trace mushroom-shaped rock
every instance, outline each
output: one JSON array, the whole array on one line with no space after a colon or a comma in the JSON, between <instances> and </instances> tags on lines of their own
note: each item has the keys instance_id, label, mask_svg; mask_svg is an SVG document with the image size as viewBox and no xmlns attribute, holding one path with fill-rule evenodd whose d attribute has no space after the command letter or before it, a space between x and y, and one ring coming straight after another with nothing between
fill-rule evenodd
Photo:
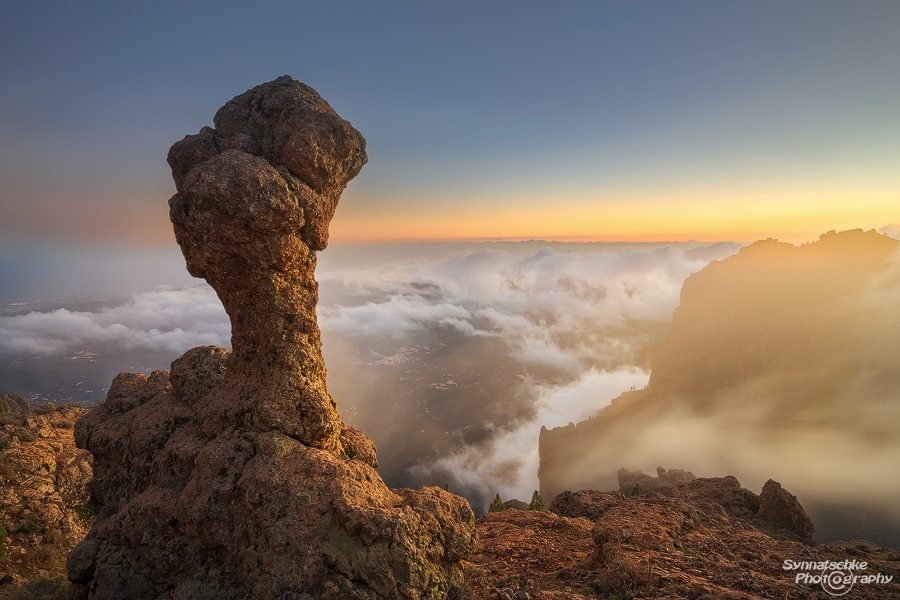
<instances>
[{"instance_id":1,"label":"mushroom-shaped rock","mask_svg":"<svg viewBox=\"0 0 900 600\"><path fill-rule=\"evenodd\" d=\"M95 456L92 498L101 511L87 539L70 555L71 596L78 600L131 600L209 597L238 599L315 598L417 599L453 597L462 593L461 563L475 544L474 516L466 500L437 488L390 490L378 475L375 446L367 436L342 422L327 388L317 317L316 251L326 248L329 225L342 190L366 162L364 138L309 86L284 76L234 98L216 113L214 125L173 144L168 157L177 191L169 202L171 220L191 274L205 278L217 292L232 322L232 349L196 347L172 363L171 373L119 374L108 395L76 428L77 441Z\"/></svg>"},{"instance_id":2,"label":"mushroom-shaped rock","mask_svg":"<svg viewBox=\"0 0 900 600\"><path fill-rule=\"evenodd\" d=\"M201 428L209 434L240 422L261 432L276 429L310 446L333 450L340 447L341 422L325 384L325 369L315 311L318 290L315 276L316 254L327 246L328 228L342 190L366 162L365 139L310 87L286 76L243 93L224 105L215 116L216 129L207 128L172 145L168 158L178 192L170 201L170 216L190 274L206 279L221 299L232 324L232 346L223 393L210 397L201 410Z\"/></svg>"}]
</instances>

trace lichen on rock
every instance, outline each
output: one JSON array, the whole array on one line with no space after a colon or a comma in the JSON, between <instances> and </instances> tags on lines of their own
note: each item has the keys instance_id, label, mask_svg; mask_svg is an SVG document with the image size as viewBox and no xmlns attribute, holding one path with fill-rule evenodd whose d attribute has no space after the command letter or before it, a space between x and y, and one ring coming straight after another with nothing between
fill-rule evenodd
<instances>
[{"instance_id":1,"label":"lichen on rock","mask_svg":"<svg viewBox=\"0 0 900 600\"><path fill-rule=\"evenodd\" d=\"M461 562L475 546L474 516L466 500L437 488L390 490L378 476L375 446L367 436L343 423L327 390L317 318L316 252L327 246L329 224L343 189L366 163L365 139L310 87L285 76L236 96L216 113L214 124L172 145L168 159L178 191L169 202L171 219L190 274L205 278L217 292L232 322L232 349L196 347L173 362L171 372L118 375L106 400L78 424L76 440L95 455L93 497L101 512L87 539L69 556L74 598L97 600L201 598L272 599L310 595L317 598L444 598L461 588Z\"/></svg>"}]
</instances>

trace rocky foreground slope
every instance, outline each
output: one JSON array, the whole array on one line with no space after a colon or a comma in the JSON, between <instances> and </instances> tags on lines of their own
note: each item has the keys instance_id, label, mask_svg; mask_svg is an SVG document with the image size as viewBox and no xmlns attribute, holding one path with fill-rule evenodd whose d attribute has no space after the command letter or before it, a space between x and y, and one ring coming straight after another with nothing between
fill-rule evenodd
<instances>
[{"instance_id":1,"label":"rocky foreground slope","mask_svg":"<svg viewBox=\"0 0 900 600\"><path fill-rule=\"evenodd\" d=\"M860 540L818 546L809 541L813 525L794 496L770 480L759 495L741 487L736 477L695 479L676 485L658 483L651 492L632 495L592 490L560 493L547 511L508 510L488 514L478 520L479 545L465 566L466 580L477 599L581 599L678 598L713 600L762 599L825 599L837 594L852 598L880 599L900 597L900 552ZM851 585L843 581L847 575L858 577ZM793 568L796 563L813 563Z\"/></svg>"},{"instance_id":2,"label":"rocky foreground slope","mask_svg":"<svg viewBox=\"0 0 900 600\"><path fill-rule=\"evenodd\" d=\"M0 398L0 528L0 537L5 537L0 545L0 593L4 584L17 583L38 576L53 578L65 575L65 556L85 535L93 520L85 505L88 501L87 485L91 478L91 457L87 451L75 448L73 429L76 422L87 410L74 405L63 406L45 405L32 410L23 397L3 394Z\"/></svg>"},{"instance_id":3,"label":"rocky foreground slope","mask_svg":"<svg viewBox=\"0 0 900 600\"><path fill-rule=\"evenodd\" d=\"M827 598L830 592L853 598L891 598L900 596L900 552L860 540L823 545L809 542L815 527L795 497L771 480L758 495L742 487L734 477L699 479L684 470L658 468L656 476L619 469L619 491L565 491L555 498L547 511L511 510L488 514L476 522L478 544L468 559L461 562L465 584L458 580L452 591L432 595L436 598L504 599L673 598ZM3 452L2 521L9 531L6 557L0 563L0 597L15 600L63 600L63 588L55 577L64 571L65 553L84 535L90 455L73 447L72 424L86 412L78 407L44 407L35 412L0 395ZM98 411L120 416L130 413L137 421L128 419L130 443L152 448L160 439L178 437L181 443L167 444L170 452L189 439L176 433L190 426L184 413L159 411L161 403L134 393L134 386L164 391L183 378L189 360L176 361L168 378L163 371L146 378L123 373ZM159 477L158 469L182 471L189 465L163 467L178 460L172 451L144 466L131 462L138 455L120 446L120 456L130 458L113 471L108 460L105 476L92 484L96 498L116 486L139 487L134 475ZM149 552L145 560L161 557L151 544L157 527L167 527L157 511L155 522L131 523L115 530L129 537L116 541ZM239 582L231 581L213 588L201 582L163 597L180 598L242 597ZM786 562L845 563L844 573L859 577L849 589L832 575L824 584L813 579L831 567L784 569ZM154 565L177 576L180 568L173 559ZM110 598L141 592L139 586L116 588ZM82 547L69 558L70 569L80 569ZM285 524L261 506L251 521L265 514L276 523ZM287 592L276 597L302 599L316 596ZM183 537L171 541L170 553L184 543ZM99 417L87 416L78 434ZM227 487L228 472L222 474L218 486ZM334 536L341 528L333 527L321 533ZM202 348L192 354L224 353ZM284 536L296 535L296 530L286 530ZM274 552L264 560L277 561ZM208 523L210 533L219 525ZM366 525L373 530L379 521Z\"/></svg>"},{"instance_id":4,"label":"rocky foreground slope","mask_svg":"<svg viewBox=\"0 0 900 600\"><path fill-rule=\"evenodd\" d=\"M342 190L366 162L365 140L310 87L285 76L236 96L215 114L214 125L173 145L168 157L178 192L169 202L171 219L191 275L205 278L218 294L231 320L233 350L197 347L173 362L171 371L116 376L106 400L77 425L76 441L95 456L92 498L100 508L95 526L67 560L74 598L96 600L300 599L305 598L451 598L461 590L462 562L475 544L474 516L466 500L437 488L389 489L376 472L376 449L368 437L343 423L327 390L317 318L316 252L326 247L329 225Z\"/></svg>"}]
</instances>

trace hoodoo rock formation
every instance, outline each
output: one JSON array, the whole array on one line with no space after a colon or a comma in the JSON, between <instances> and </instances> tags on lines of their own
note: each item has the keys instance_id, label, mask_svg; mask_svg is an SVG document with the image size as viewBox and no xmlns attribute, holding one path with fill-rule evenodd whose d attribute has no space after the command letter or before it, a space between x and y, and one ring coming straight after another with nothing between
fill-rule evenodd
<instances>
[{"instance_id":1,"label":"hoodoo rock formation","mask_svg":"<svg viewBox=\"0 0 900 600\"><path fill-rule=\"evenodd\" d=\"M77 425L76 441L95 455L92 497L100 511L95 527L68 558L74 598L97 600L160 599L442 598L455 596L461 589L461 562L475 546L474 518L466 500L437 488L389 490L379 477L374 444L365 435L342 423L327 387L317 317L316 252L326 247L329 224L343 189L366 163L365 139L310 87L285 76L238 95L217 112L213 124L173 145L168 157L178 193L170 200L170 216L190 274L207 279L222 300L232 324L232 351L211 347L194 348L172 363L171 372L117 375L106 400Z\"/></svg>"}]
</instances>

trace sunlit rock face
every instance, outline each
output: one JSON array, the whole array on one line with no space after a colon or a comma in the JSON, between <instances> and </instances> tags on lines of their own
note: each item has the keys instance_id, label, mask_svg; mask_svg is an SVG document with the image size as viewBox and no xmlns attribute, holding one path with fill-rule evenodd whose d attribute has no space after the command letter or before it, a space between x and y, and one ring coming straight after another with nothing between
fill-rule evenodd
<instances>
[{"instance_id":1,"label":"sunlit rock face","mask_svg":"<svg viewBox=\"0 0 900 600\"><path fill-rule=\"evenodd\" d=\"M278 430L312 447L337 450L341 421L325 386L325 369L315 311L318 291L314 274L317 251L327 246L328 228L342 190L366 163L365 140L349 123L340 118L311 87L284 76L230 100L215 116L216 129L207 128L174 144L168 155L178 193L169 201L171 221L191 274L206 279L221 299L231 320L233 352L228 365L223 393L207 399L201 409L201 428L209 434L238 423L259 431Z\"/></svg>"},{"instance_id":2,"label":"sunlit rock face","mask_svg":"<svg viewBox=\"0 0 900 600\"><path fill-rule=\"evenodd\" d=\"M76 449L73 437L73 426L86 410L73 404L58 406L46 404L31 409L25 397L0 393L0 528L0 568L7 583L18 583L38 576L60 577L66 573L64 556L86 535L90 522L85 519L84 506L88 499L87 485L91 478L91 457L86 451Z\"/></svg>"},{"instance_id":3,"label":"sunlit rock face","mask_svg":"<svg viewBox=\"0 0 900 600\"><path fill-rule=\"evenodd\" d=\"M230 101L215 114L215 129L207 127L173 145L168 157L178 192L169 202L171 219L190 273L208 280L223 302L232 324L232 351L211 347L194 348L172 363L171 372L118 375L106 400L77 425L76 441L96 456L93 496L101 515L88 537L70 556L69 574L76 599L235 598L442 598L462 590L460 563L475 543L474 518L466 500L436 488L390 490L378 476L375 447L366 435L343 424L327 388L316 314L315 252L327 246L328 228L342 190L366 163L365 140L310 87L286 76L256 87Z\"/></svg>"}]
</instances>

